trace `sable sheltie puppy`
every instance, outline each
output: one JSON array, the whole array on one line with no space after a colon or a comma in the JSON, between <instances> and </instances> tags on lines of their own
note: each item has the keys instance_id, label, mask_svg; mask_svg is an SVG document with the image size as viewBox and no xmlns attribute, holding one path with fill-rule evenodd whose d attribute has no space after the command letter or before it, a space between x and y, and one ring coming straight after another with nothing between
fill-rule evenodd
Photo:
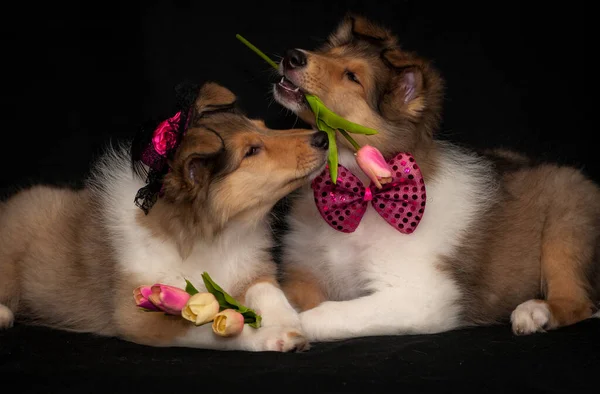
<instances>
[{"instance_id":1,"label":"sable sheltie puppy","mask_svg":"<svg viewBox=\"0 0 600 394\"><path fill-rule=\"evenodd\" d=\"M393 158L406 161L403 171L414 171L416 178L401 179L396 171L393 181L379 190L372 186L361 199L360 186L352 189L367 206L364 216L356 215L341 204L329 206L329 214L319 211L315 200L327 210L327 204L337 202L328 192L337 193L351 174L327 190L326 171L309 186L293 199L288 221L289 231L283 239L283 290L300 313L304 332L310 340L325 341L359 336L432 333L464 327L512 321L514 334L528 334L570 325L592 316L597 311L600 285L598 251L600 228L600 189L576 169L549 164L540 164L508 150L477 154L433 138L440 121L444 86L440 74L427 60L401 49L390 31L363 18L348 15L323 46L314 51L290 49L278 67L283 79L273 87L276 100L311 124L316 122L305 101L304 93L317 95L329 109L351 121L378 130L373 136L352 135L359 145L373 145L392 163ZM353 148L340 137L340 163L367 187L369 180L357 165ZM349 218L360 223L355 231L343 232ZM374 206L376 192L383 201L378 213ZM399 208L395 212L386 203ZM416 206L414 200L425 200Z\"/></svg>"},{"instance_id":2,"label":"sable sheltie puppy","mask_svg":"<svg viewBox=\"0 0 600 394\"><path fill-rule=\"evenodd\" d=\"M268 214L275 203L326 167L327 135L311 130L275 131L267 129L263 122L244 117L235 106L235 95L220 85L208 83L192 92L185 131L167 163L168 169L156 195L146 188L146 179L137 174L132 163L137 164L135 143L110 150L100 159L84 189L76 190L37 186L19 192L0 205L0 328L10 327L14 320L62 329L116 337L142 344L156 346L182 346L228 350L277 351L301 350L307 346L297 315L277 285L275 265L270 256L271 240ZM213 333L210 324L197 327L180 316L146 312L136 306L132 294L134 287L159 283L183 288L187 278L202 291L206 291L200 275L205 271L232 296L262 315L262 328L247 327L236 337L222 338ZM138 207L134 201L139 192L144 198Z\"/></svg>"}]
</instances>

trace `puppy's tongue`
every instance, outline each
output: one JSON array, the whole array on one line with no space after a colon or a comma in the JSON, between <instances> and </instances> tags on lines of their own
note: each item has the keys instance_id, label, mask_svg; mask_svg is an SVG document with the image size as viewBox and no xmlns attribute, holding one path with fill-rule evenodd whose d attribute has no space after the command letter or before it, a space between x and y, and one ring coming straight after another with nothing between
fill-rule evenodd
<instances>
[{"instance_id":1,"label":"puppy's tongue","mask_svg":"<svg viewBox=\"0 0 600 394\"><path fill-rule=\"evenodd\" d=\"M287 90L292 91L299 91L299 88L290 81L284 77L283 76L281 80L279 83L280 86Z\"/></svg>"}]
</instances>

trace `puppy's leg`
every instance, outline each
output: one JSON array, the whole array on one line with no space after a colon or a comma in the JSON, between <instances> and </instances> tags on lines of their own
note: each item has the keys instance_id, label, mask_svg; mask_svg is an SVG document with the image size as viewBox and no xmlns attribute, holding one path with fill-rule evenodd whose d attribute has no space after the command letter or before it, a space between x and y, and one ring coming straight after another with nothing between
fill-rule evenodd
<instances>
[{"instance_id":1,"label":"puppy's leg","mask_svg":"<svg viewBox=\"0 0 600 394\"><path fill-rule=\"evenodd\" d=\"M514 333L518 335L524 335L557 328L574 324L590 317L595 312L594 305L590 299L585 276L585 266L592 264L590 252L585 250L591 248L590 240L581 233L582 239L576 239L565 234L561 237L555 238L550 238L544 243L541 264L543 285L546 289L546 300L529 300L519 305L511 315L512 328Z\"/></svg>"},{"instance_id":2,"label":"puppy's leg","mask_svg":"<svg viewBox=\"0 0 600 394\"><path fill-rule=\"evenodd\" d=\"M2 304L0 304L0 329L4 329L12 327L14 321L14 317L13 313L9 308Z\"/></svg>"},{"instance_id":3,"label":"puppy's leg","mask_svg":"<svg viewBox=\"0 0 600 394\"><path fill-rule=\"evenodd\" d=\"M116 302L117 308L114 314L114 320L120 337L129 341L150 346L165 347L189 347L219 350L272 351L283 351L300 350L306 347L306 341L300 331L298 319L293 310L279 289L269 283L258 283L247 289L246 296L246 305L261 312L265 323L261 328L255 329L246 325L239 335L227 338L220 337L213 332L210 323L197 327L192 323L179 316L171 316L156 312L146 312L136 307L131 294L131 286L126 286L120 291Z\"/></svg>"},{"instance_id":4,"label":"puppy's leg","mask_svg":"<svg viewBox=\"0 0 600 394\"><path fill-rule=\"evenodd\" d=\"M326 300L326 296L314 274L308 270L292 267L286 267L283 274L282 283L281 288L292 305L300 311L305 311L315 307Z\"/></svg>"},{"instance_id":5,"label":"puppy's leg","mask_svg":"<svg viewBox=\"0 0 600 394\"><path fill-rule=\"evenodd\" d=\"M548 180L552 188L546 192L553 196L547 214L542 236L541 265L542 288L546 300L530 300L518 306L511 315L512 328L515 334L521 335L553 329L574 324L590 317L597 311L591 299L591 286L589 275L592 271L592 265L596 263L594 254L599 233L598 224L600 195L597 188L587 181L580 175L569 170L561 170Z\"/></svg>"},{"instance_id":6,"label":"puppy's leg","mask_svg":"<svg viewBox=\"0 0 600 394\"><path fill-rule=\"evenodd\" d=\"M18 302L18 277L16 271L16 263L5 258L7 257L4 253L0 252L0 329L4 329L12 327L14 320L13 310L16 310Z\"/></svg>"},{"instance_id":7,"label":"puppy's leg","mask_svg":"<svg viewBox=\"0 0 600 394\"><path fill-rule=\"evenodd\" d=\"M19 300L19 279L17 271L17 266L15 245L21 246L24 240L16 240L11 239L11 234L7 232L7 228L4 215L5 211L5 204L0 204L0 231L4 231L0 239L0 329L10 328L13 324L14 320L14 316L13 311L16 311Z\"/></svg>"},{"instance_id":8,"label":"puppy's leg","mask_svg":"<svg viewBox=\"0 0 600 394\"><path fill-rule=\"evenodd\" d=\"M416 333L420 334L446 331L458 327L458 311L451 307L440 306L438 301L431 301L432 309L428 311L422 307L423 303L404 300L391 287L370 295L347 301L326 301L314 308L300 314L303 331L309 341L332 341L350 338L359 337Z\"/></svg>"},{"instance_id":9,"label":"puppy's leg","mask_svg":"<svg viewBox=\"0 0 600 394\"><path fill-rule=\"evenodd\" d=\"M277 328L287 333L283 338L278 340L278 345L283 349L292 348L300 351L308 349L308 342L302 333L300 320L298 314L291 305L273 277L268 279L255 282L248 288L244 296L245 303L251 308L257 311L262 317L262 327L267 328Z\"/></svg>"}]
</instances>

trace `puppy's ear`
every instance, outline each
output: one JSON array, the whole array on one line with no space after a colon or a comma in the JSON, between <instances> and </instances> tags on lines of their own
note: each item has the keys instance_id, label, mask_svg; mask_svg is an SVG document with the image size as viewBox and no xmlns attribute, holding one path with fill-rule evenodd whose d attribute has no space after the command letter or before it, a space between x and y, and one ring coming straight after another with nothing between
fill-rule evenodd
<instances>
[{"instance_id":1,"label":"puppy's ear","mask_svg":"<svg viewBox=\"0 0 600 394\"><path fill-rule=\"evenodd\" d=\"M393 71L396 75L394 79L396 92L400 96L398 97L404 104L408 104L417 98L422 92L424 88L424 76L423 74L424 62L412 54L403 52L398 49L390 49L382 52L382 59Z\"/></svg>"},{"instance_id":2,"label":"puppy's ear","mask_svg":"<svg viewBox=\"0 0 600 394\"><path fill-rule=\"evenodd\" d=\"M219 170L222 156L224 153L224 144L222 138L218 135L216 131L202 128L188 130L188 134L185 145L182 148L180 154L183 158L183 167L181 170L181 174L185 182L188 186L193 188L198 187L202 188L207 185L212 175Z\"/></svg>"},{"instance_id":3,"label":"puppy's ear","mask_svg":"<svg viewBox=\"0 0 600 394\"><path fill-rule=\"evenodd\" d=\"M347 44L354 40L363 40L375 45L385 47L396 44L396 38L385 28L373 22L362 16L356 14L348 13L343 19L333 33L329 36L328 41L329 46L332 47Z\"/></svg>"},{"instance_id":4,"label":"puppy's ear","mask_svg":"<svg viewBox=\"0 0 600 394\"><path fill-rule=\"evenodd\" d=\"M193 188L196 187L200 189L209 184L210 177L217 155L215 154L193 154L186 159L184 163L183 174L187 183Z\"/></svg>"},{"instance_id":5,"label":"puppy's ear","mask_svg":"<svg viewBox=\"0 0 600 394\"><path fill-rule=\"evenodd\" d=\"M205 115L216 112L231 111L235 111L237 98L230 90L214 82L207 82L200 88L194 104L194 120Z\"/></svg>"},{"instance_id":6,"label":"puppy's ear","mask_svg":"<svg viewBox=\"0 0 600 394\"><path fill-rule=\"evenodd\" d=\"M178 150L175 158L171 163L172 171L165 175L163 184L166 197L175 201L179 200L204 198L208 189L207 187L214 176L223 167L225 152L223 140L215 131L200 127L193 127L187 130L186 137Z\"/></svg>"},{"instance_id":7,"label":"puppy's ear","mask_svg":"<svg viewBox=\"0 0 600 394\"><path fill-rule=\"evenodd\" d=\"M443 98L444 82L437 70L426 60L410 52L402 51L397 47L381 52L381 58L390 70L390 80L387 85L391 87L380 96L379 108L384 117L390 120L398 121L402 119L407 119L413 121L419 120L430 135L439 124Z\"/></svg>"},{"instance_id":8,"label":"puppy's ear","mask_svg":"<svg viewBox=\"0 0 600 394\"><path fill-rule=\"evenodd\" d=\"M396 116L405 116L418 117L424 108L425 104L425 89L424 62L412 54L403 52L396 48L394 49L383 51L381 56L384 63L391 69L392 75L390 84L391 88L385 92L380 103L380 107L383 114L392 118Z\"/></svg>"},{"instance_id":9,"label":"puppy's ear","mask_svg":"<svg viewBox=\"0 0 600 394\"><path fill-rule=\"evenodd\" d=\"M360 39L369 41L369 42L383 46L387 46L394 45L396 40L394 36L384 27L376 24L366 18L359 16L350 16L352 23L352 33L355 39Z\"/></svg>"}]
</instances>

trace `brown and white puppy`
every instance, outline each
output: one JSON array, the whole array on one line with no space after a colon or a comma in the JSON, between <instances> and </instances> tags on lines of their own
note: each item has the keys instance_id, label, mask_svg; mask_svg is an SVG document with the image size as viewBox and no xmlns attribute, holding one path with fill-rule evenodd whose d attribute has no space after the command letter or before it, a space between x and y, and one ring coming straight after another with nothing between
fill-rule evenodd
<instances>
[{"instance_id":1,"label":"brown and white puppy","mask_svg":"<svg viewBox=\"0 0 600 394\"><path fill-rule=\"evenodd\" d=\"M327 148L326 136L313 130L275 131L267 129L263 122L247 118L236 110L234 93L214 83L208 83L201 88L192 110L191 122L169 166L171 171L165 176L163 193L146 216L134 203L134 196L146 182L133 171L129 150L125 146L110 150L99 162L83 191L38 186L22 191L0 205L0 328L9 327L14 320L69 330L118 337L141 344L156 346L182 346L229 350L284 351L306 348L307 342L302 333L297 315L277 285L276 268L270 257L271 240L268 213L278 200L308 181L308 177L324 168ZM223 338L212 333L210 324L198 327L178 316L144 312L135 305L131 292L138 286L160 283L184 288L186 277L203 292L201 274L205 271L230 294L263 315L263 326L257 330L247 326L237 337Z\"/></svg>"},{"instance_id":2,"label":"brown and white puppy","mask_svg":"<svg viewBox=\"0 0 600 394\"><path fill-rule=\"evenodd\" d=\"M307 185L293 204L289 220L290 231L283 240L283 288L291 302L299 309L304 331L310 340L324 341L359 336L438 332L467 326L493 324L511 319L513 331L518 334L528 334L573 324L592 316L598 308L600 284L600 263L597 255L600 231L600 188L575 169L549 164L536 165L519 155L501 150L482 156L435 139L443 102L443 81L437 70L426 60L402 49L390 31L358 16L347 16L324 45L314 51L295 49L289 51L280 64L281 81L273 87L275 99L313 125L315 121L304 100L304 93L315 94L333 111L352 121L378 130L379 134L372 136L352 135L360 145L369 144L379 149L387 159L400 152L411 152L421 168L427 188L427 205L421 221L414 233L407 235L398 232L369 207L356 231L348 234L336 231L324 221L315 207L312 190ZM369 181L357 166L351 147L341 138L340 163L360 177L366 186Z\"/></svg>"}]
</instances>

